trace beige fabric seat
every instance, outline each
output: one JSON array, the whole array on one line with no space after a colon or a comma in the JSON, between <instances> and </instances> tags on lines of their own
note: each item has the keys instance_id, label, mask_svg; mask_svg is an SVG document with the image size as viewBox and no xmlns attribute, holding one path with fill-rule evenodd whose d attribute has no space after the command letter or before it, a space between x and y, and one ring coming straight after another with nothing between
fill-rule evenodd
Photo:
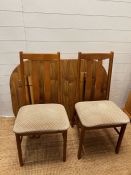
<instances>
[{"instance_id":1,"label":"beige fabric seat","mask_svg":"<svg viewBox=\"0 0 131 175\"><path fill-rule=\"evenodd\" d=\"M70 127L68 117L65 109L63 105L59 104L35 104L33 105L29 105L21 107L18 113L15 123L13 131L18 134L30 133L39 132L47 132L62 131L66 130Z\"/></svg>"},{"instance_id":2,"label":"beige fabric seat","mask_svg":"<svg viewBox=\"0 0 131 175\"><path fill-rule=\"evenodd\" d=\"M82 125L86 127L91 127L102 126L118 124L126 124L130 122L128 117L114 102L107 100L103 100L101 101L88 101L80 102L76 103L75 108L77 112L79 118Z\"/></svg>"}]
</instances>

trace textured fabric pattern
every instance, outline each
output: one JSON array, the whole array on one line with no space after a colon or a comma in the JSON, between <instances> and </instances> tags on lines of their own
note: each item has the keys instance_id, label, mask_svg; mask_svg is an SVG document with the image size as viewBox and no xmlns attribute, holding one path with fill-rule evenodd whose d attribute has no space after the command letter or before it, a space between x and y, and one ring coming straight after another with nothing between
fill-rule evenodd
<instances>
[{"instance_id":1,"label":"textured fabric pattern","mask_svg":"<svg viewBox=\"0 0 131 175\"><path fill-rule=\"evenodd\" d=\"M13 131L16 133L27 133L34 132L59 131L67 130L69 127L69 122L67 114L65 109L64 106L63 106L59 104L37 104L33 105L29 105L21 107L18 113L15 123Z\"/></svg>"},{"instance_id":2,"label":"textured fabric pattern","mask_svg":"<svg viewBox=\"0 0 131 175\"><path fill-rule=\"evenodd\" d=\"M86 127L91 127L105 125L123 124L129 123L130 122L128 117L116 104L111 101L104 100L102 101L93 101L77 102L79 103L75 104L75 108L77 112L79 118L83 126L84 125Z\"/></svg>"}]
</instances>

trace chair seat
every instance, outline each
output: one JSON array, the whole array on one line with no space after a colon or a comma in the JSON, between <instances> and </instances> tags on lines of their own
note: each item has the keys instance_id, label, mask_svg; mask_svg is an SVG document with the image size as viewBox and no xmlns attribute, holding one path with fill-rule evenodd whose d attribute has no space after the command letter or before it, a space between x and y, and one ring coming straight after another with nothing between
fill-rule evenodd
<instances>
[{"instance_id":1,"label":"chair seat","mask_svg":"<svg viewBox=\"0 0 131 175\"><path fill-rule=\"evenodd\" d=\"M65 109L63 105L59 104L32 104L34 105L29 105L21 107L16 118L13 131L18 134L30 133L39 132L47 132L62 131L66 130L70 127L68 117Z\"/></svg>"},{"instance_id":2,"label":"chair seat","mask_svg":"<svg viewBox=\"0 0 131 175\"><path fill-rule=\"evenodd\" d=\"M92 127L108 125L126 124L130 122L128 117L116 104L111 101L105 100L101 100L103 101L88 101L80 102L76 103L75 108L77 112L79 118L82 125L86 127Z\"/></svg>"}]
</instances>

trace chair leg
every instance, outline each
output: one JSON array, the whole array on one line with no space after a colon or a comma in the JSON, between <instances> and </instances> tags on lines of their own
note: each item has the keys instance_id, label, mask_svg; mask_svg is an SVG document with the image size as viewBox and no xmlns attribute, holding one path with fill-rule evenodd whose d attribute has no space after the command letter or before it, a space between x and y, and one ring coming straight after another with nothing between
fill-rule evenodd
<instances>
[{"instance_id":1,"label":"chair leg","mask_svg":"<svg viewBox=\"0 0 131 175\"><path fill-rule=\"evenodd\" d=\"M63 160L65 163L66 159L66 155L67 141L67 130L62 133L63 137Z\"/></svg>"},{"instance_id":2,"label":"chair leg","mask_svg":"<svg viewBox=\"0 0 131 175\"><path fill-rule=\"evenodd\" d=\"M78 159L81 159L81 154L83 142L85 133L85 128L83 126L81 129L80 136L79 146L78 153L77 157L78 155Z\"/></svg>"},{"instance_id":3,"label":"chair leg","mask_svg":"<svg viewBox=\"0 0 131 175\"><path fill-rule=\"evenodd\" d=\"M18 153L19 160L20 166L23 166L22 154L21 143L20 135L16 134L16 140Z\"/></svg>"},{"instance_id":4,"label":"chair leg","mask_svg":"<svg viewBox=\"0 0 131 175\"><path fill-rule=\"evenodd\" d=\"M117 155L119 152L122 141L125 131L127 125L125 124L123 125L122 125L119 135L118 141L116 147L115 151Z\"/></svg>"}]
</instances>

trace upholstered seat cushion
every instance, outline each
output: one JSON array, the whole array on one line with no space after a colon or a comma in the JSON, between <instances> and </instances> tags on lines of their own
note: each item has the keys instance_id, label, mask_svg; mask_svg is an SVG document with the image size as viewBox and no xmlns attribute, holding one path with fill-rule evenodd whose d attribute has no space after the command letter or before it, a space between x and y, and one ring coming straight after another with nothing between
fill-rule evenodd
<instances>
[{"instance_id":1,"label":"upholstered seat cushion","mask_svg":"<svg viewBox=\"0 0 131 175\"><path fill-rule=\"evenodd\" d=\"M18 134L23 133L41 132L45 132L60 131L66 130L70 127L68 117L65 109L63 105L59 104L35 104L33 105L29 105L21 107L16 118L13 131Z\"/></svg>"},{"instance_id":2,"label":"upholstered seat cushion","mask_svg":"<svg viewBox=\"0 0 131 175\"><path fill-rule=\"evenodd\" d=\"M113 102L111 101L103 100L101 101L89 101L79 102L75 104L75 108L77 112L79 118L82 125L86 127L105 126L103 125L125 124L129 122L130 122L128 116Z\"/></svg>"}]
</instances>

